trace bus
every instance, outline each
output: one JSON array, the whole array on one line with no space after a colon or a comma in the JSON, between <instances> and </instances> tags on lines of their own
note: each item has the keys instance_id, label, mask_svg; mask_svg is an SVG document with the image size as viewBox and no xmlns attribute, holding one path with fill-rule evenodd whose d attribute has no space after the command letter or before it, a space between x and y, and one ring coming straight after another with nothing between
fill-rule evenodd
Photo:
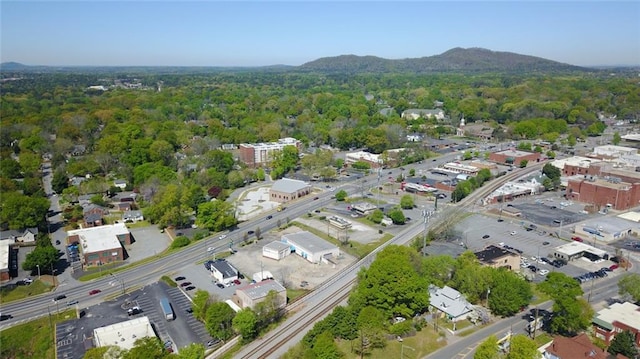
<instances>
[{"instance_id":1,"label":"bus","mask_svg":"<svg viewBox=\"0 0 640 359\"><path fill-rule=\"evenodd\" d=\"M171 305L168 299L165 297L160 300L160 305L163 313L167 321L169 321L175 319L173 310L172 309Z\"/></svg>"}]
</instances>

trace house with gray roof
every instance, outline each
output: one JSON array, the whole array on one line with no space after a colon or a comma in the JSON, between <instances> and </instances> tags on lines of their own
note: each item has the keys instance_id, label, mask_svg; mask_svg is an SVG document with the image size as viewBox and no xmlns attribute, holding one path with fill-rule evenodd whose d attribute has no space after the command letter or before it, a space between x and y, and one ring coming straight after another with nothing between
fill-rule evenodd
<instances>
[{"instance_id":1,"label":"house with gray roof","mask_svg":"<svg viewBox=\"0 0 640 359\"><path fill-rule=\"evenodd\" d=\"M311 186L309 183L294 179L284 178L274 182L269 192L270 201L281 203L285 203L305 196L311 193Z\"/></svg>"},{"instance_id":2,"label":"house with gray roof","mask_svg":"<svg viewBox=\"0 0 640 359\"><path fill-rule=\"evenodd\" d=\"M16 242L20 242L25 243L35 242L37 235L39 231L35 226L30 228L14 230L10 230L0 231L0 240L10 239Z\"/></svg>"},{"instance_id":3,"label":"house with gray roof","mask_svg":"<svg viewBox=\"0 0 640 359\"><path fill-rule=\"evenodd\" d=\"M428 288L430 296L430 311L437 311L441 313L454 323L466 319L473 311L473 307L464 297L460 292L448 286L441 288L431 284Z\"/></svg>"},{"instance_id":4,"label":"house with gray roof","mask_svg":"<svg viewBox=\"0 0 640 359\"><path fill-rule=\"evenodd\" d=\"M257 304L265 300L268 294L272 291L276 293L276 304L277 308L281 309L285 307L287 302L287 295L285 287L273 279L270 279L237 288L233 297L233 302L242 308L250 308L254 309Z\"/></svg>"},{"instance_id":5,"label":"house with gray roof","mask_svg":"<svg viewBox=\"0 0 640 359\"><path fill-rule=\"evenodd\" d=\"M407 109L403 111L401 116L403 119L414 120L421 118L434 118L438 120L444 120L445 116L444 110L439 108L440 109Z\"/></svg>"},{"instance_id":6,"label":"house with gray roof","mask_svg":"<svg viewBox=\"0 0 640 359\"><path fill-rule=\"evenodd\" d=\"M301 231L301 232L286 234L281 237L281 242L289 244L292 253L295 253L313 263L331 263L331 259L339 256L340 252L339 248L333 244L307 231Z\"/></svg>"}]
</instances>

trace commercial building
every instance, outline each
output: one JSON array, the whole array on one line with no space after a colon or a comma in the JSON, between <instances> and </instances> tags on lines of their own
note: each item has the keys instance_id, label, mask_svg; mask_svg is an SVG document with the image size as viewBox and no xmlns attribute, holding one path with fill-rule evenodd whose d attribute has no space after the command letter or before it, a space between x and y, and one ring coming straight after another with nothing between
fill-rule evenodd
<instances>
[{"instance_id":1,"label":"commercial building","mask_svg":"<svg viewBox=\"0 0 640 359\"><path fill-rule=\"evenodd\" d=\"M364 151L356 151L358 152L353 152L345 154L345 165L352 165L357 162L363 162L369 164L371 168L378 168L382 166L383 162L380 155L371 153Z\"/></svg>"},{"instance_id":2,"label":"commercial building","mask_svg":"<svg viewBox=\"0 0 640 359\"><path fill-rule=\"evenodd\" d=\"M633 334L635 344L640 346L640 306L627 302L623 303L614 303L608 308L602 309L595 315L592 321L594 331L596 338L603 340L608 346L614 338L616 334L625 331L629 331Z\"/></svg>"},{"instance_id":3,"label":"commercial building","mask_svg":"<svg viewBox=\"0 0 640 359\"><path fill-rule=\"evenodd\" d=\"M443 168L454 173L463 174L467 174L473 176L477 175L480 169L478 167L472 166L467 165L455 162L448 162L450 163L446 163L441 167Z\"/></svg>"},{"instance_id":4,"label":"commercial building","mask_svg":"<svg viewBox=\"0 0 640 359\"><path fill-rule=\"evenodd\" d=\"M311 185L303 181L292 179L284 178L274 182L269 192L269 197L271 201L281 203L288 202L307 195L311 193Z\"/></svg>"},{"instance_id":5,"label":"commercial building","mask_svg":"<svg viewBox=\"0 0 640 359\"><path fill-rule=\"evenodd\" d=\"M545 191L544 187L539 178L533 178L528 181L518 182L507 182L499 188L491 193L482 200L484 204L510 201L517 198L539 194Z\"/></svg>"},{"instance_id":6,"label":"commercial building","mask_svg":"<svg viewBox=\"0 0 640 359\"><path fill-rule=\"evenodd\" d=\"M12 239L0 239L0 282L7 281L11 279L10 263L12 258L14 258L16 268L13 270L17 270L17 260L16 256L12 256L12 247L15 243L15 240L11 238Z\"/></svg>"},{"instance_id":7,"label":"commercial building","mask_svg":"<svg viewBox=\"0 0 640 359\"><path fill-rule=\"evenodd\" d=\"M285 307L287 302L287 296L286 289L278 282L272 279L268 279L248 285L237 288L233 297L233 302L241 308L248 308L255 309L257 304L265 300L268 294L272 291L276 293L275 299L275 303L276 308L281 309Z\"/></svg>"},{"instance_id":8,"label":"commercial building","mask_svg":"<svg viewBox=\"0 0 640 359\"><path fill-rule=\"evenodd\" d=\"M281 241L290 245L291 251L312 263L331 263L333 258L340 256L340 251L338 247L311 233L306 231L299 232L290 234L286 234L281 237Z\"/></svg>"},{"instance_id":9,"label":"commercial building","mask_svg":"<svg viewBox=\"0 0 640 359\"><path fill-rule=\"evenodd\" d=\"M287 256L291 253L291 249L289 245L285 243L277 241L272 242L267 244L262 248L262 255L267 258L274 259L279 261Z\"/></svg>"},{"instance_id":10,"label":"commercial building","mask_svg":"<svg viewBox=\"0 0 640 359\"><path fill-rule=\"evenodd\" d=\"M125 254L123 246L131 244L132 236L124 223L117 223L115 224L68 231L67 243L78 243L82 256L82 264L85 266L94 266L101 265L113 262L123 261L125 258Z\"/></svg>"},{"instance_id":11,"label":"commercial building","mask_svg":"<svg viewBox=\"0 0 640 359\"><path fill-rule=\"evenodd\" d=\"M294 138L283 138L275 142L248 144L239 144L239 152L240 160L248 166L252 167L256 167L268 165L274 159L274 154L283 150L285 146L295 146L300 152L302 144L300 141Z\"/></svg>"},{"instance_id":12,"label":"commercial building","mask_svg":"<svg viewBox=\"0 0 640 359\"><path fill-rule=\"evenodd\" d=\"M513 149L506 150L497 152L489 154L489 160L496 163L509 165L520 166L521 162L525 160L529 162L538 162L540 159L540 154L535 152L534 153L522 151Z\"/></svg>"},{"instance_id":13,"label":"commercial building","mask_svg":"<svg viewBox=\"0 0 640 359\"><path fill-rule=\"evenodd\" d=\"M595 241L604 242L609 242L625 238L629 236L638 234L638 228L637 224L623 218L617 217L603 217L579 223L574 226L574 233L585 241L591 243Z\"/></svg>"},{"instance_id":14,"label":"commercial building","mask_svg":"<svg viewBox=\"0 0 640 359\"><path fill-rule=\"evenodd\" d=\"M518 270L520 267L520 255L501 247L490 245L480 251L474 253L482 265L498 269L499 268L506 268L510 270Z\"/></svg>"},{"instance_id":15,"label":"commercial building","mask_svg":"<svg viewBox=\"0 0 640 359\"><path fill-rule=\"evenodd\" d=\"M580 202L593 205L597 208L611 208L617 210L627 210L637 206L640 201L640 178L633 179L630 181L626 181L622 177L612 176L598 177L590 175L572 177L567 179L566 194L567 198Z\"/></svg>"},{"instance_id":16,"label":"commercial building","mask_svg":"<svg viewBox=\"0 0 640 359\"><path fill-rule=\"evenodd\" d=\"M350 209L357 213L361 215L367 215L371 213L377 209L378 207L375 205L371 203L365 202L358 202L360 203L353 204Z\"/></svg>"},{"instance_id":17,"label":"commercial building","mask_svg":"<svg viewBox=\"0 0 640 359\"><path fill-rule=\"evenodd\" d=\"M136 340L149 337L157 337L150 322L148 317L144 316L138 318L95 329L93 331L93 342L96 347L115 346L125 350L129 350L133 348Z\"/></svg>"},{"instance_id":18,"label":"commercial building","mask_svg":"<svg viewBox=\"0 0 640 359\"><path fill-rule=\"evenodd\" d=\"M572 241L572 242L556 247L551 254L552 257L566 261L570 261L586 256L592 258L598 258L603 259L608 256L606 252L602 250L585 243L580 242L576 241Z\"/></svg>"},{"instance_id":19,"label":"commercial building","mask_svg":"<svg viewBox=\"0 0 640 359\"><path fill-rule=\"evenodd\" d=\"M235 280L238 279L238 271L235 267L225 260L217 260L212 263L210 267L211 274L217 282L226 284Z\"/></svg>"}]
</instances>

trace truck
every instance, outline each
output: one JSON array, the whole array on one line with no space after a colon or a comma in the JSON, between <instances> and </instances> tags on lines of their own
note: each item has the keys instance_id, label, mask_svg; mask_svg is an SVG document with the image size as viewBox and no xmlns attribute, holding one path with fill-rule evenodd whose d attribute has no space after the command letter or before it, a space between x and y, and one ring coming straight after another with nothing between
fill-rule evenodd
<instances>
[{"instance_id":1,"label":"truck","mask_svg":"<svg viewBox=\"0 0 640 359\"><path fill-rule=\"evenodd\" d=\"M172 309L171 305L168 299L166 297L161 299L159 303L160 303L161 308L166 320L169 321L175 319L173 310Z\"/></svg>"}]
</instances>

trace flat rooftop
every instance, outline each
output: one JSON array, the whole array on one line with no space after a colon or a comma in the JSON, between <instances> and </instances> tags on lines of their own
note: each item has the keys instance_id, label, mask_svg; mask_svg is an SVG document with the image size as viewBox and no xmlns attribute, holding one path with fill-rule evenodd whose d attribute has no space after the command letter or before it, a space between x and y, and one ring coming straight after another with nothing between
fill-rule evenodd
<instances>
[{"instance_id":1,"label":"flat rooftop","mask_svg":"<svg viewBox=\"0 0 640 359\"><path fill-rule=\"evenodd\" d=\"M564 254L568 256L572 256L582 252L587 252L592 253L596 255L603 256L606 252L590 245L586 244L582 242L572 241L572 242L556 247L555 252Z\"/></svg>"},{"instance_id":2,"label":"flat rooftop","mask_svg":"<svg viewBox=\"0 0 640 359\"><path fill-rule=\"evenodd\" d=\"M313 234L309 232L305 231L301 231L296 233L283 235L282 238L296 247L304 249L310 253L312 253L336 249L338 247Z\"/></svg>"},{"instance_id":3,"label":"flat rooftop","mask_svg":"<svg viewBox=\"0 0 640 359\"><path fill-rule=\"evenodd\" d=\"M236 291L241 291L245 293L249 297L254 300L262 298L266 296L272 290L278 293L282 292L286 290L282 285L273 279L265 280L256 283L241 287L236 289Z\"/></svg>"},{"instance_id":4,"label":"flat rooftop","mask_svg":"<svg viewBox=\"0 0 640 359\"><path fill-rule=\"evenodd\" d=\"M130 233L123 222L110 225L106 225L88 228L69 231L67 232L68 236L79 235L83 253L91 253L103 251L122 247L118 236Z\"/></svg>"},{"instance_id":5,"label":"flat rooftop","mask_svg":"<svg viewBox=\"0 0 640 359\"><path fill-rule=\"evenodd\" d=\"M147 337L155 337L156 335L147 316L142 317L130 320L99 328L93 330L95 347L101 347L114 345L127 350L133 348L136 340Z\"/></svg>"},{"instance_id":6,"label":"flat rooftop","mask_svg":"<svg viewBox=\"0 0 640 359\"><path fill-rule=\"evenodd\" d=\"M632 303L626 302L622 303L614 303L608 308L603 309L596 314L596 318L609 323L618 322L636 329L640 329L640 313L639 311L640 307Z\"/></svg>"},{"instance_id":7,"label":"flat rooftop","mask_svg":"<svg viewBox=\"0 0 640 359\"><path fill-rule=\"evenodd\" d=\"M15 239L2 239L4 240L0 240L0 271L7 270L9 269L9 256L10 246L15 243Z\"/></svg>"},{"instance_id":8,"label":"flat rooftop","mask_svg":"<svg viewBox=\"0 0 640 359\"><path fill-rule=\"evenodd\" d=\"M521 150L511 149L507 149L509 150L505 150L497 152L495 153L498 154L507 156L520 157L526 156L532 154L532 152L520 151Z\"/></svg>"}]
</instances>

